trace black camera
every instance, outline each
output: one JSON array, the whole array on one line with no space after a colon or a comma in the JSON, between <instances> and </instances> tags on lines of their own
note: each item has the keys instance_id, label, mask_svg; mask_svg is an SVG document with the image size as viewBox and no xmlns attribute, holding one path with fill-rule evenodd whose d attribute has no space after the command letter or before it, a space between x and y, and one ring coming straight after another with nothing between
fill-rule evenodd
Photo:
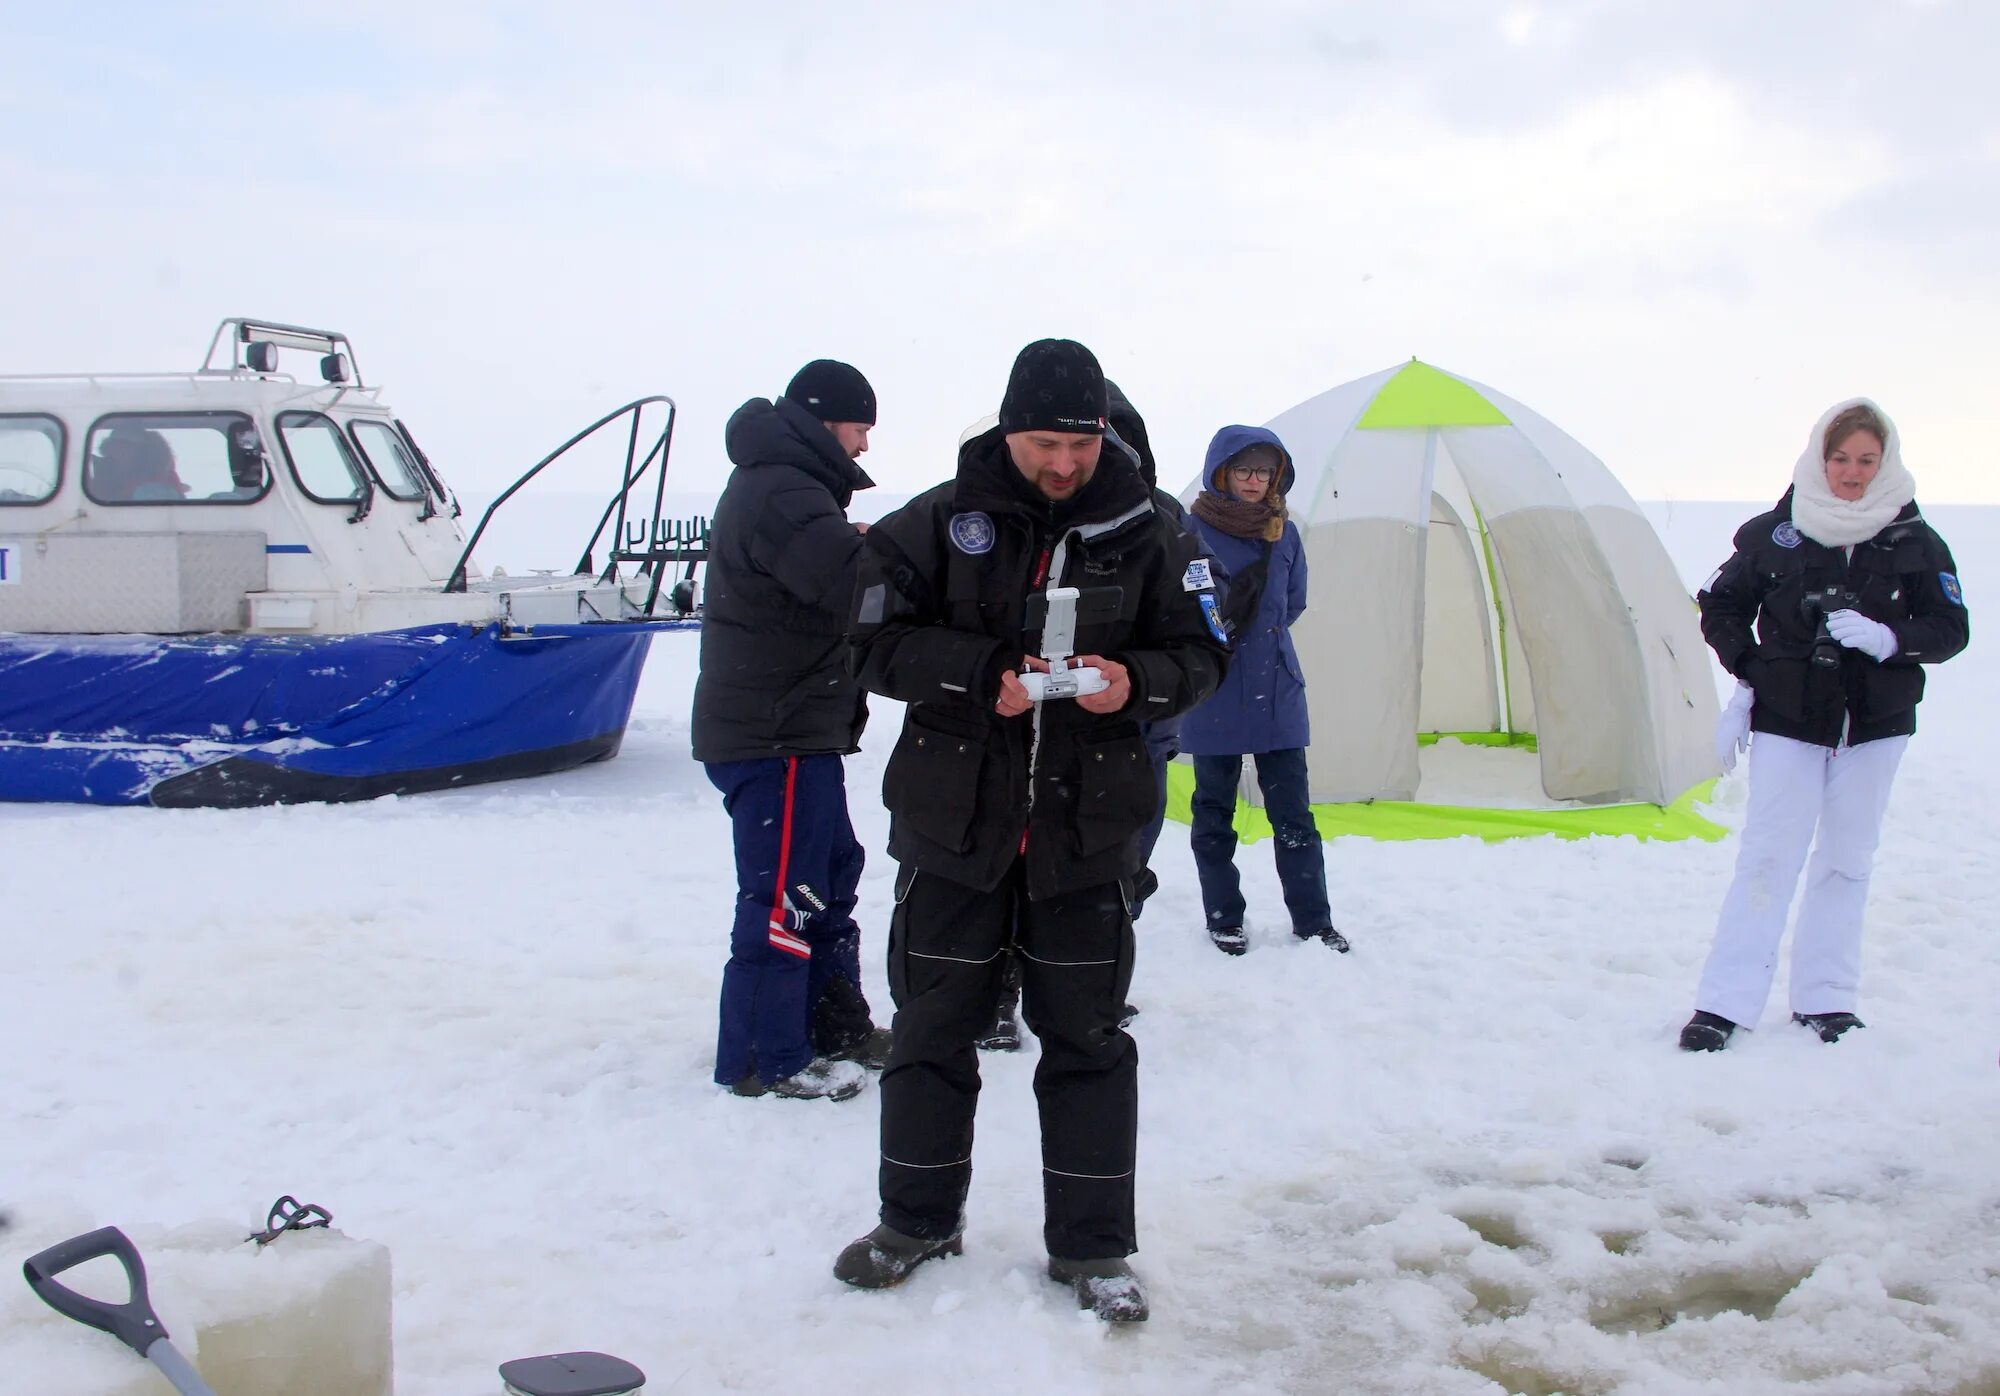
<instances>
[{"instance_id":1,"label":"black camera","mask_svg":"<svg viewBox=\"0 0 2000 1396\"><path fill-rule=\"evenodd\" d=\"M1809 592L1802 598L1801 609L1807 624L1816 627L1810 658L1812 665L1835 669L1841 662L1842 645L1829 632L1825 618L1835 612L1857 608L1860 598L1844 587L1831 586L1820 590Z\"/></svg>"}]
</instances>

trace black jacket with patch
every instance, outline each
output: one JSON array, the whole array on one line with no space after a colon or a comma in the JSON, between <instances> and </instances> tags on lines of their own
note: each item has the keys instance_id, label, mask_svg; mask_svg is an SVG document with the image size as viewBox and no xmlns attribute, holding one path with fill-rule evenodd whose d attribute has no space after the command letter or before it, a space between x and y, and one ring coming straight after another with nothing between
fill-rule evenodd
<instances>
[{"instance_id":1,"label":"black jacket with patch","mask_svg":"<svg viewBox=\"0 0 2000 1396\"><path fill-rule=\"evenodd\" d=\"M865 697L848 670L845 631L862 549L861 536L844 514L854 492L873 484L816 417L789 400L746 402L730 419L724 435L729 458L736 466L716 506L703 588L700 666L693 703L692 742L696 760L714 762L855 751L866 718Z\"/></svg>"},{"instance_id":2,"label":"black jacket with patch","mask_svg":"<svg viewBox=\"0 0 2000 1396\"><path fill-rule=\"evenodd\" d=\"M904 728L884 776L884 800L891 814L890 853L906 866L981 889L993 888L1025 850L1029 896L1039 899L1136 874L1141 832L1157 808L1157 793L1140 725L1182 713L1214 691L1227 660L1213 597L1192 540L1157 510L1131 458L1106 448L1090 481L1071 502L1051 503L1018 473L997 426L961 447L957 476L876 523L869 531L853 630L854 662L864 688L908 703ZM1053 699L1011 719L995 712L1002 674L1042 647L1040 633L1028 630L1028 597L1047 586L1119 589L1115 618L1078 625L1074 652L1116 658L1130 673L1132 696L1120 712L1097 716L1070 699Z\"/></svg>"},{"instance_id":3,"label":"black jacket with patch","mask_svg":"<svg viewBox=\"0 0 2000 1396\"><path fill-rule=\"evenodd\" d=\"M1969 637L1968 617L1951 552L1912 503L1872 538L1849 549L1825 546L1803 535L1793 523L1789 490L1776 508L1745 523L1734 536L1735 552L1698 594L1704 636L1725 668L1756 691L1752 729L1827 747L1911 734L1925 681L1921 665L1946 661L1965 647ZM1892 628L1899 651L1884 663L1853 649L1839 648L1837 664L1814 664L1811 656L1821 614L1850 608Z\"/></svg>"}]
</instances>

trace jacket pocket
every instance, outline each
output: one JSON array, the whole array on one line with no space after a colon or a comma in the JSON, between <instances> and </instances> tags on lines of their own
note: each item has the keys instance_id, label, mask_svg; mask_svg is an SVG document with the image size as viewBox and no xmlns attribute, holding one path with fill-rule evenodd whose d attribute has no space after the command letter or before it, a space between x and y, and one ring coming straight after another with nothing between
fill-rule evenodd
<instances>
[{"instance_id":1,"label":"jacket pocket","mask_svg":"<svg viewBox=\"0 0 2000 1396\"><path fill-rule=\"evenodd\" d=\"M1151 761L1142 736L1131 730L1097 737L1083 736L1078 741L1076 837L1079 855L1088 856L1110 847L1142 831L1159 807L1159 793L1155 783Z\"/></svg>"},{"instance_id":2,"label":"jacket pocket","mask_svg":"<svg viewBox=\"0 0 2000 1396\"><path fill-rule=\"evenodd\" d=\"M1926 679L1921 668L1913 664L1891 665L1867 663L1861 673L1859 716L1870 721L1881 721L1913 709L1921 699Z\"/></svg>"},{"instance_id":3,"label":"jacket pocket","mask_svg":"<svg viewBox=\"0 0 2000 1396\"><path fill-rule=\"evenodd\" d=\"M984 737L954 731L920 706L912 705L907 711L904 727L884 774L883 799L894 816L909 822L920 837L958 853L971 852L985 750Z\"/></svg>"},{"instance_id":4,"label":"jacket pocket","mask_svg":"<svg viewBox=\"0 0 2000 1396\"><path fill-rule=\"evenodd\" d=\"M1280 667L1288 677L1302 689L1305 685L1302 665L1287 631L1279 631L1277 637L1277 646L1280 662Z\"/></svg>"},{"instance_id":5,"label":"jacket pocket","mask_svg":"<svg viewBox=\"0 0 2000 1396\"><path fill-rule=\"evenodd\" d=\"M1802 658L1768 658L1760 655L1744 662L1743 679L1755 692L1757 704L1793 723L1804 721L1807 661Z\"/></svg>"}]
</instances>

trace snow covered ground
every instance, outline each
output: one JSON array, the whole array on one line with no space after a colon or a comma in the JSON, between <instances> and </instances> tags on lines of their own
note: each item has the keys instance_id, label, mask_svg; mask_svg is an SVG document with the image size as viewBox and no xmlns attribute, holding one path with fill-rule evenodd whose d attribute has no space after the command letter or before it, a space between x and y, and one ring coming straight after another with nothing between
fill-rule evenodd
<instances>
[{"instance_id":1,"label":"snow covered ground","mask_svg":"<svg viewBox=\"0 0 2000 1396\"><path fill-rule=\"evenodd\" d=\"M64 1235L116 1222L145 1244L163 1228L220 1217L250 1228L280 1192L325 1204L345 1230L389 1245L396 1271L397 1390L405 1396L496 1392L495 1363L532 1352L601 1347L646 1368L649 1392L1450 1393L2000 1393L1999 908L1992 823L1994 647L1980 645L1936 673L1890 812L1871 904L1863 1031L1831 1048L1786 1023L1782 975L1763 1028L1716 1057L1674 1050L1736 846L1620 840L1330 844L1329 873L1351 957L1289 942L1266 844L1244 853L1253 919L1251 954L1226 960L1205 943L1184 828L1170 824L1156 863L1164 885L1140 927L1140 1255L1156 1316L1137 1331L1108 1331L1042 1278L1032 1051L988 1060L964 1258L928 1265L900 1292L852 1293L830 1278L832 1255L874 1219L875 1093L841 1105L728 1098L707 1079L732 886L727 824L686 743L696 637L658 639L622 756L562 777L348 807L218 813L0 806L0 1060L6 1064L0 1200L16 1217L0 1244L9 1264ZM862 893L867 989L886 1022L881 954L892 876L876 789L898 717L881 704L849 780L870 863ZM36 1301L0 1276L6 1388L65 1396L36 1356L52 1341L111 1342L59 1321L19 1337ZM1705 577L1750 505L1655 507L1684 578ZM2000 510L1936 507L1977 606ZM1740 820L1741 773L1718 787L1719 819Z\"/></svg>"}]
</instances>

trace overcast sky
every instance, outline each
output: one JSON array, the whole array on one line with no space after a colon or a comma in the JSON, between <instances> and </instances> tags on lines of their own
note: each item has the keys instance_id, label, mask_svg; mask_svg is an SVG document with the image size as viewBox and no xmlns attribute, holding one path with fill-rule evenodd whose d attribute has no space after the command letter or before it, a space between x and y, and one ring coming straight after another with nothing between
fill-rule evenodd
<instances>
[{"instance_id":1,"label":"overcast sky","mask_svg":"<svg viewBox=\"0 0 2000 1396\"><path fill-rule=\"evenodd\" d=\"M1265 420L1323 389L1415 355L1513 395L1571 431L1643 498L1774 500L1821 408L1846 395L1872 394L1897 418L1922 499L2000 502L2000 100L2000 5L1942 0L1677 0L1673 3L1296 3L720 4L362 0L56 5L0 0L1 371L192 367L221 316L242 313L339 328L462 494L487 493L593 416L647 391L677 398L676 489L720 488L722 422L745 397L776 394L804 359L844 357L875 383L883 413L867 463L885 488L909 492L946 475L960 428L996 407L1014 352L1046 334L1083 339L1147 416L1170 484L1190 479L1216 426Z\"/></svg>"}]
</instances>

